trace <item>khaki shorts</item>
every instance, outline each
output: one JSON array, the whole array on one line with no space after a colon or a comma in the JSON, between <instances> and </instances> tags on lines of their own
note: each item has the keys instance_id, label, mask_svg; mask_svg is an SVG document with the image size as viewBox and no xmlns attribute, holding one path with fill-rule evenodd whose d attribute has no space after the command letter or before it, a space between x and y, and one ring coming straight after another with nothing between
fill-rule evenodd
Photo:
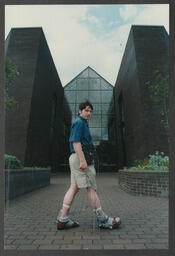
<instances>
[{"instance_id":1,"label":"khaki shorts","mask_svg":"<svg viewBox=\"0 0 175 256\"><path fill-rule=\"evenodd\" d=\"M72 153L70 157L69 156L69 161L71 173L71 184L78 184L76 185L80 188L95 187L96 189L96 178L95 180L96 175L96 171L94 167L94 165L89 165L86 170L87 171L83 171L79 168L80 166L80 162L78 157L76 153Z\"/></svg>"}]
</instances>

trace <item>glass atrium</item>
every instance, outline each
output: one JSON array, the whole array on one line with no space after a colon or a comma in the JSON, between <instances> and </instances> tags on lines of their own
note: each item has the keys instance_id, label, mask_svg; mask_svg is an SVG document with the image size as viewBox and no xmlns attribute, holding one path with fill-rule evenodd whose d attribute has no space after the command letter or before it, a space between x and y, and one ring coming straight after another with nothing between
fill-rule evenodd
<instances>
[{"instance_id":1,"label":"glass atrium","mask_svg":"<svg viewBox=\"0 0 175 256\"><path fill-rule=\"evenodd\" d=\"M111 103L113 99L113 86L102 77L94 70L90 67L88 67L84 70L72 80L64 87L64 93L68 103L70 109L72 113L72 122L77 118L78 111L78 107L81 102L88 100L92 103L93 107L93 114L91 118L88 122L94 145L99 145L102 140L107 142L108 138L108 121L112 116L114 114L108 111Z\"/></svg>"}]
</instances>

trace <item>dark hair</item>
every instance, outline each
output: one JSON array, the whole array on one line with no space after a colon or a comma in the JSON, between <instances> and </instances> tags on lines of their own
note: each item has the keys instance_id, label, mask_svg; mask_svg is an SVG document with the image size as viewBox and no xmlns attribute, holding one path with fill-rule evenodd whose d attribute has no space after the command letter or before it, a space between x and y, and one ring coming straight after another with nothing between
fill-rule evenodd
<instances>
[{"instance_id":1,"label":"dark hair","mask_svg":"<svg viewBox=\"0 0 175 256\"><path fill-rule=\"evenodd\" d=\"M84 109L88 106L93 110L93 107L91 103L87 100L86 101L79 104L79 110L83 110ZM78 111L78 115L81 115L79 113Z\"/></svg>"}]
</instances>

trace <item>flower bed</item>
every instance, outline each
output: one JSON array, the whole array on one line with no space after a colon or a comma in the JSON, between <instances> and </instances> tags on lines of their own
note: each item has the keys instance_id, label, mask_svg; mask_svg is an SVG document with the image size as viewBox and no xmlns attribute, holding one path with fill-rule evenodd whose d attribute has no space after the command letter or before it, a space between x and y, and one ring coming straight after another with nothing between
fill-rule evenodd
<instances>
[{"instance_id":1,"label":"flower bed","mask_svg":"<svg viewBox=\"0 0 175 256\"><path fill-rule=\"evenodd\" d=\"M120 188L129 193L134 195L145 196L153 196L164 197L168 197L169 177L169 172L167 171L143 170L131 170L126 169L128 170L119 170L119 184Z\"/></svg>"},{"instance_id":2,"label":"flower bed","mask_svg":"<svg viewBox=\"0 0 175 256\"><path fill-rule=\"evenodd\" d=\"M13 199L14 198L25 193L29 192L42 187L46 186L50 184L50 176L51 174L50 169L40 170L32 170L10 169L6 169L5 172L5 200Z\"/></svg>"}]
</instances>

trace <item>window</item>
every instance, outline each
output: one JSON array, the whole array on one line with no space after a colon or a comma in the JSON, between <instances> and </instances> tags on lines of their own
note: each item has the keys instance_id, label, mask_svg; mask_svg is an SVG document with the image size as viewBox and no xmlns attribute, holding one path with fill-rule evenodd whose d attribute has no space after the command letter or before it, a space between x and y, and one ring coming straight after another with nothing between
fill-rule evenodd
<instances>
[{"instance_id":1,"label":"window","mask_svg":"<svg viewBox=\"0 0 175 256\"><path fill-rule=\"evenodd\" d=\"M110 84L94 71L89 67L82 72L70 83L66 86L65 91L65 96L67 100L72 113L72 122L77 118L79 103L83 102L83 101L88 99L92 104L94 109L93 110L93 114L91 118L90 118L88 122L94 145L99 145L101 140L108 140L108 117L109 119L108 113L111 102L113 98L113 86Z\"/></svg>"}]
</instances>

